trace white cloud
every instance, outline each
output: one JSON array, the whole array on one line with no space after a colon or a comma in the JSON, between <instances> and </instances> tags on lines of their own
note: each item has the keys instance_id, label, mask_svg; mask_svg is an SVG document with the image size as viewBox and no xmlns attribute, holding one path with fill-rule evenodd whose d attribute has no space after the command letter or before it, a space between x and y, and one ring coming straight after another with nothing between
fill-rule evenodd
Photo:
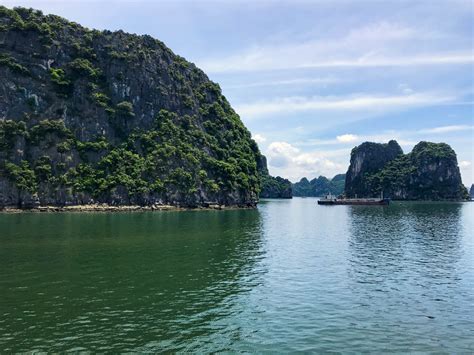
<instances>
[{"instance_id":1,"label":"white cloud","mask_svg":"<svg viewBox=\"0 0 474 355\"><path fill-rule=\"evenodd\" d=\"M349 134L344 134L336 137L337 141L343 143L347 143L354 142L358 140L358 136L357 135Z\"/></svg>"},{"instance_id":2,"label":"white cloud","mask_svg":"<svg viewBox=\"0 0 474 355\"><path fill-rule=\"evenodd\" d=\"M266 139L263 135L259 134L256 134L251 137L256 141L256 142L260 144L265 142L266 140Z\"/></svg>"},{"instance_id":3,"label":"white cloud","mask_svg":"<svg viewBox=\"0 0 474 355\"><path fill-rule=\"evenodd\" d=\"M268 159L270 172L273 175L280 175L293 181L297 181L305 176L310 178L321 175L325 175L331 177L346 170L345 166L330 159L324 154L320 152L302 152L297 148L286 142L272 142L265 153ZM348 153L344 150L344 156Z\"/></svg>"},{"instance_id":4,"label":"white cloud","mask_svg":"<svg viewBox=\"0 0 474 355\"><path fill-rule=\"evenodd\" d=\"M299 149L294 147L290 144L286 142L273 142L269 145L268 150L273 153L278 154L290 155L295 154L299 152Z\"/></svg>"},{"instance_id":5,"label":"white cloud","mask_svg":"<svg viewBox=\"0 0 474 355\"><path fill-rule=\"evenodd\" d=\"M378 96L372 95L330 96L323 96L303 97L299 96L285 97L245 104L236 107L236 110L242 118L252 118L270 115L275 115L285 113L311 111L344 111L351 110L358 111L363 110L381 111L389 109L401 109L409 107L428 106L444 103L453 102L456 97L449 95L443 95L431 93L418 93L407 95Z\"/></svg>"},{"instance_id":6,"label":"white cloud","mask_svg":"<svg viewBox=\"0 0 474 355\"><path fill-rule=\"evenodd\" d=\"M474 183L474 167L472 163L472 161L466 160L462 160L460 161L459 162L459 167L461 171L461 173L462 179L465 185L470 186ZM470 157L472 160L472 154L471 152Z\"/></svg>"},{"instance_id":7,"label":"white cloud","mask_svg":"<svg viewBox=\"0 0 474 355\"><path fill-rule=\"evenodd\" d=\"M328 177L345 172L349 163L351 148L366 141L381 143L385 143L394 138L402 147L405 153L409 153L415 144L424 139L419 134L419 130L407 130L405 131L386 131L376 134L365 135L343 134L331 139L311 139L300 142L272 142L265 153L268 158L270 173L288 178L293 181L297 181L303 177L313 178L322 175ZM470 186L474 174L472 158L472 141L468 136L463 140L459 138L447 141L455 150L458 155L463 181ZM437 131L435 127L426 129Z\"/></svg>"},{"instance_id":8,"label":"white cloud","mask_svg":"<svg viewBox=\"0 0 474 355\"><path fill-rule=\"evenodd\" d=\"M274 167L281 168L287 167L290 163L295 155L299 153L299 149L296 148L286 142L272 142L268 147L266 154L269 161L270 165Z\"/></svg>"}]
</instances>

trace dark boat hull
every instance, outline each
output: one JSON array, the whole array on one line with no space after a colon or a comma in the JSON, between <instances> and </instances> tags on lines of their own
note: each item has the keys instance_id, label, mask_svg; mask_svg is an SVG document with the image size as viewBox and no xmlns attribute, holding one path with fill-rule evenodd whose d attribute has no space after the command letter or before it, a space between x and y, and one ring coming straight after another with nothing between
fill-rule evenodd
<instances>
[{"instance_id":1,"label":"dark boat hull","mask_svg":"<svg viewBox=\"0 0 474 355\"><path fill-rule=\"evenodd\" d=\"M390 201L389 199L340 199L326 200L322 199L324 200L318 200L318 204L321 205L367 205L384 206L389 205Z\"/></svg>"}]
</instances>

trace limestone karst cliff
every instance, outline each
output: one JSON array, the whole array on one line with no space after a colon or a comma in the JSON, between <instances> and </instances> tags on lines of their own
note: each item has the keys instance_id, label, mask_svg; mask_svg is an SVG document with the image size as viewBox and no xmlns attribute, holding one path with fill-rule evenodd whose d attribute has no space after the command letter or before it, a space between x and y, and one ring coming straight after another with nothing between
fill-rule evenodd
<instances>
[{"instance_id":1,"label":"limestone karst cliff","mask_svg":"<svg viewBox=\"0 0 474 355\"><path fill-rule=\"evenodd\" d=\"M38 11L21 8L9 9L0 5L0 206L30 207L40 205L70 205L96 202L119 205L126 204L172 204L186 206L198 206L210 202L228 205L254 206L257 201L260 185L257 163L260 153L250 134L221 92L218 85L210 81L204 72L170 50L161 42L151 37L117 32L90 30L54 15L44 15Z\"/></svg>"},{"instance_id":2,"label":"limestone karst cliff","mask_svg":"<svg viewBox=\"0 0 474 355\"><path fill-rule=\"evenodd\" d=\"M347 197L365 197L378 196L383 191L384 195L393 199L406 200L459 200L467 198L467 191L462 182L455 152L449 145L442 143L421 142L416 145L410 153L404 154L396 141L391 141L387 144L364 143L352 150L350 164L346 176L345 193Z\"/></svg>"},{"instance_id":3,"label":"limestone karst cliff","mask_svg":"<svg viewBox=\"0 0 474 355\"><path fill-rule=\"evenodd\" d=\"M403 154L402 149L396 141L392 140L385 144L381 144L369 142L363 143L352 150L350 160L350 165L346 174L345 183L345 193L348 197L363 196L367 194L368 190L366 174L372 174L378 171L384 167L386 163Z\"/></svg>"}]
</instances>

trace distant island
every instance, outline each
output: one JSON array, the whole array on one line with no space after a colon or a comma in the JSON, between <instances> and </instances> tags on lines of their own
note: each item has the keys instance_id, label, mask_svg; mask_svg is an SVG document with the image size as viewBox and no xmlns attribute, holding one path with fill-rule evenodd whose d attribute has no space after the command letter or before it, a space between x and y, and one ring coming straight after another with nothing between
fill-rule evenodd
<instances>
[{"instance_id":1,"label":"distant island","mask_svg":"<svg viewBox=\"0 0 474 355\"><path fill-rule=\"evenodd\" d=\"M293 195L300 197L318 197L323 196L329 193L336 196L342 195L344 191L345 181L345 174L339 174L330 179L323 176L320 176L309 181L306 177L302 178L299 182L293 184Z\"/></svg>"},{"instance_id":2,"label":"distant island","mask_svg":"<svg viewBox=\"0 0 474 355\"><path fill-rule=\"evenodd\" d=\"M404 154L400 146L394 139L385 144L366 142L354 148L351 153L350 165L346 174L345 187L345 195L350 198L357 197L373 197L378 196L383 192L385 196L397 200L464 200L468 198L468 192L462 182L455 151L448 145L443 143L419 142L410 153Z\"/></svg>"},{"instance_id":3,"label":"distant island","mask_svg":"<svg viewBox=\"0 0 474 355\"><path fill-rule=\"evenodd\" d=\"M383 191L384 196L396 200L464 200L474 197L474 183L470 190L470 195L462 183L456 155L454 151L449 145L442 143L421 142L416 145L410 153L404 154L400 146L394 139L385 144L366 142L354 148L351 153L350 165L346 174L339 174L331 179L321 176L310 181L306 178L302 178L299 182L293 184L293 195L299 197L316 197L323 196L329 193L335 196L342 195L347 198L362 197L379 197Z\"/></svg>"},{"instance_id":4,"label":"distant island","mask_svg":"<svg viewBox=\"0 0 474 355\"><path fill-rule=\"evenodd\" d=\"M263 157L250 133L222 94L219 86L208 79L203 71L174 53L161 42L147 35L140 36L126 33L92 30L54 15L43 15L40 11L22 8L9 9L0 5L0 40L2 47L0 58L0 185L0 207L31 208L41 206L63 206L101 204L116 206L130 205L153 206L169 205L187 207L215 205L255 207L261 188L263 197L286 184L284 180L272 177L257 166ZM291 191L277 192L284 197L291 195Z\"/></svg>"}]
</instances>

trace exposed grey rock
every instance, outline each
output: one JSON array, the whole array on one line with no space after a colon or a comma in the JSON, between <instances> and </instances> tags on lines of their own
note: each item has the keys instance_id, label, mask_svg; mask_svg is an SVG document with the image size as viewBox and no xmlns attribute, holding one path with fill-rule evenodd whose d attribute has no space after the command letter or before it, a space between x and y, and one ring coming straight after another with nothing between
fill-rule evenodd
<instances>
[{"instance_id":1,"label":"exposed grey rock","mask_svg":"<svg viewBox=\"0 0 474 355\"><path fill-rule=\"evenodd\" d=\"M442 143L419 142L409 154L402 154L401 149L395 141L390 141L389 144L365 143L353 149L351 157L351 163L346 176L345 194L349 197L354 197L357 193L358 197L372 197L379 196L382 191L386 197L401 200L462 200L467 198L467 190L462 183L461 177L455 153L449 145Z\"/></svg>"},{"instance_id":2,"label":"exposed grey rock","mask_svg":"<svg viewBox=\"0 0 474 355\"><path fill-rule=\"evenodd\" d=\"M38 11L19 8L12 10L0 6L0 206L68 205L102 203L113 205L151 205L161 203L185 206L198 206L212 200L221 205L255 206L258 200L259 182L257 166L260 153L250 134L222 94L218 85L210 81L204 72L174 53L161 42L149 36L138 36L118 31L114 32L90 30L54 15L45 16Z\"/></svg>"}]
</instances>

